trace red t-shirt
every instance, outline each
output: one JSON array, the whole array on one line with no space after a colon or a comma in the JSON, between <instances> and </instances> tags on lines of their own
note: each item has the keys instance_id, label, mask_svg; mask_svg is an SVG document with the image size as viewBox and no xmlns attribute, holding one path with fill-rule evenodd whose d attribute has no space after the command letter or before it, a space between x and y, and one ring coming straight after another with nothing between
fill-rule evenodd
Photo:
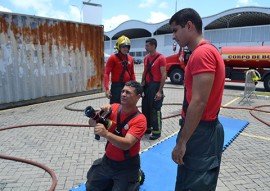
<instances>
[{"instance_id":1,"label":"red t-shirt","mask_svg":"<svg viewBox=\"0 0 270 191\"><path fill-rule=\"evenodd\" d=\"M162 78L162 75L160 69L162 67L166 67L166 60L164 56L162 55L160 55L155 61L152 66L151 69L151 73L153 77L153 81L158 82L160 82ZM145 56L144 61L144 71L147 71L148 69L148 64L150 64L158 54L161 54L157 52L156 53L156 54L152 56L152 55L149 54ZM149 83L150 81L150 72L146 72L146 83Z\"/></svg>"},{"instance_id":2,"label":"red t-shirt","mask_svg":"<svg viewBox=\"0 0 270 191\"><path fill-rule=\"evenodd\" d=\"M202 41L196 48L192 53L185 69L185 82L186 94L187 102L190 103L192 95L192 90L193 76L201 73L205 73L209 72L214 73L215 77L211 92L206 106L203 113L201 120L210 121L216 119L219 110L221 105L223 90L224 90L225 74L225 66L222 58L220 54L216 48L207 41ZM182 110L183 117L185 117L184 111Z\"/></svg>"},{"instance_id":3,"label":"red t-shirt","mask_svg":"<svg viewBox=\"0 0 270 191\"><path fill-rule=\"evenodd\" d=\"M109 90L109 79L111 73L111 82L120 82L120 78L124 67L120 60L116 54L114 54L110 56L106 64L104 75L104 86L106 90ZM134 69L134 62L133 58L129 55L127 55L128 57L128 63L127 67L128 71L125 71L123 78L123 82L126 82L132 80L136 80ZM118 54L124 62L125 61L127 60L127 56L120 53L118 53Z\"/></svg>"},{"instance_id":4,"label":"red t-shirt","mask_svg":"<svg viewBox=\"0 0 270 191\"><path fill-rule=\"evenodd\" d=\"M127 133L131 134L137 138L139 140L129 149L131 157L136 156L140 151L140 141L146 130L146 119L144 115L140 114L130 120L122 129L122 134L124 137ZM113 145L109 142L106 149L106 156L112 160L118 161L122 161L125 160L124 155L124 151ZM112 104L112 113L109 118L116 123L117 123L117 116L119 104ZM139 110L137 110L130 114L126 114L122 112L120 112L120 122L122 123L126 118ZM113 133L116 128L116 125L113 125L108 131Z\"/></svg>"}]
</instances>

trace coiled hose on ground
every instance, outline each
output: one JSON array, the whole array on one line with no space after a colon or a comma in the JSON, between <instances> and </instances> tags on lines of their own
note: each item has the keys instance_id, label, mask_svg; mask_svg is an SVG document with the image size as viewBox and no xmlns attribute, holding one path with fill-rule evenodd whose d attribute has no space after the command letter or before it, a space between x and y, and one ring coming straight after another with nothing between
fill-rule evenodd
<instances>
[{"instance_id":1,"label":"coiled hose on ground","mask_svg":"<svg viewBox=\"0 0 270 191\"><path fill-rule=\"evenodd\" d=\"M47 172L49 173L52 178L52 184L49 190L50 191L54 191L57 184L57 178L54 172L48 167L42 164L29 160L11 156L1 155L0 154L0 158L24 163L36 166L43 169ZM89 125L83 124L26 124L22 125L19 125L2 128L0 128L0 131L9 130L17 128L20 128L34 126L36 127L41 126L58 126L79 127L89 127ZM236 107L222 106L222 108L227 109L234 109L249 110L249 113L255 118L259 121L270 127L270 124L266 122L254 114L253 111L268 113L270 113L270 111L262 110L258 108L260 108L269 107L270 105L262 105L251 108L243 107ZM74 102L65 106L65 109L73 111L78 111L82 112L84 110L72 108L71 105L81 102L97 99L104 98L104 96L100 97L98 97ZM172 115L163 117L162 120L167 119L175 117L180 116L180 113ZM181 105L183 104L175 103L165 103L162 105Z\"/></svg>"}]
</instances>

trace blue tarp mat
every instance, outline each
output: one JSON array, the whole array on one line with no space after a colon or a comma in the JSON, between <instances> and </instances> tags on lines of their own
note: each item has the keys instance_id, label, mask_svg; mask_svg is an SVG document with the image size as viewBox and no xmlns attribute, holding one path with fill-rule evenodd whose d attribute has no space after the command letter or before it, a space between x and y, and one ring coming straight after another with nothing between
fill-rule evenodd
<instances>
[{"instance_id":1,"label":"blue tarp mat","mask_svg":"<svg viewBox=\"0 0 270 191\"><path fill-rule=\"evenodd\" d=\"M166 191L170 191L174 190L177 166L171 159L171 152L174 147L177 135L175 135L145 151L141 155L141 168L144 172L146 177L144 184L141 186L140 191L155 191L159 190ZM249 123L248 121L236 119L229 118L219 117L220 122L223 124L225 134L223 150L225 150L240 133ZM75 188L70 189L70 191L85 191L85 186L83 182L82 184Z\"/></svg>"}]
</instances>

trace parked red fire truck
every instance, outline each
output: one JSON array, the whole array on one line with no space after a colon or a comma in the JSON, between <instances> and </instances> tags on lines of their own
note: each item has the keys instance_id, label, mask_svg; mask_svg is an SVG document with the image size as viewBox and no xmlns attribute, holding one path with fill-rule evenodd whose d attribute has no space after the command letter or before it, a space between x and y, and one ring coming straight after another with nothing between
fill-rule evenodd
<instances>
[{"instance_id":1,"label":"parked red fire truck","mask_svg":"<svg viewBox=\"0 0 270 191\"><path fill-rule=\"evenodd\" d=\"M245 82L245 75L246 71L250 69L254 69L258 71L261 76L261 80L264 84L265 91L270 91L270 46L226 46L219 49L225 64L226 68L226 80L233 82ZM167 65L166 69L167 71L167 75L170 79L173 84L183 84L184 76L184 69L189 57L192 53L188 49L180 48L179 52L170 56L166 57Z\"/></svg>"}]
</instances>

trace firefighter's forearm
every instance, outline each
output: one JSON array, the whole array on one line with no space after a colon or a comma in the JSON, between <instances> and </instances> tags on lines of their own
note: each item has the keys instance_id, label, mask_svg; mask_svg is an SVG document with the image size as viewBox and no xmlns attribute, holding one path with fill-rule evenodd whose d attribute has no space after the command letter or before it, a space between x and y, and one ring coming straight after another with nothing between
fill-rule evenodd
<instances>
[{"instance_id":1,"label":"firefighter's forearm","mask_svg":"<svg viewBox=\"0 0 270 191\"><path fill-rule=\"evenodd\" d=\"M166 79L166 74L165 77L163 76L161 81L160 82L160 86L158 91L161 93L162 93L165 83Z\"/></svg>"},{"instance_id":2,"label":"firefighter's forearm","mask_svg":"<svg viewBox=\"0 0 270 191\"><path fill-rule=\"evenodd\" d=\"M129 139L129 137L127 133L126 137L121 137L112 133L108 131L104 137L112 144L120 149L125 150L127 150L131 148L135 143L136 142L132 139Z\"/></svg>"}]
</instances>

